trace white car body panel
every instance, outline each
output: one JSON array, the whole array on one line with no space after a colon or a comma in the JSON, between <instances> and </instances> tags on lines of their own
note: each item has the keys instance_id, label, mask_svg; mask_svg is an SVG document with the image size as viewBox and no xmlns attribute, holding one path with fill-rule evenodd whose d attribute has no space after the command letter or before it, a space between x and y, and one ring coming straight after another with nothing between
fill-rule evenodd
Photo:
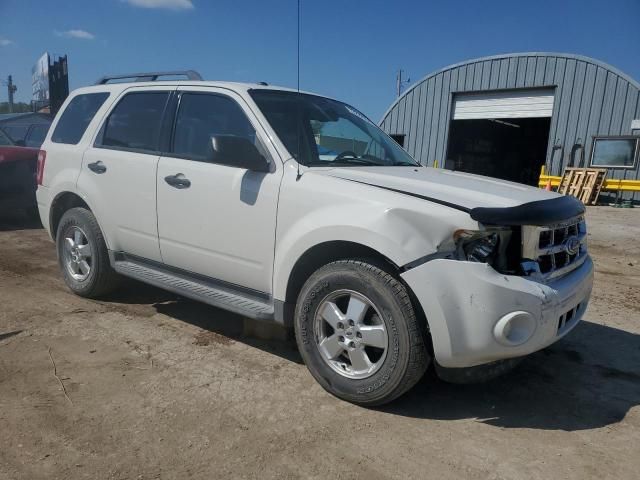
<instances>
[{"instance_id":1,"label":"white car body panel","mask_svg":"<svg viewBox=\"0 0 640 480\"><path fill-rule=\"evenodd\" d=\"M368 184L375 185L420 195L470 209L477 207L508 207L520 205L524 203L552 198L561 196L556 193L525 185L477 175L427 167L412 168L404 167L368 167L346 168L333 168L313 169L323 171L327 175Z\"/></svg>"},{"instance_id":2,"label":"white car body panel","mask_svg":"<svg viewBox=\"0 0 640 480\"><path fill-rule=\"evenodd\" d=\"M372 248L399 266L435 252L441 244L450 241L453 230L460 228L476 229L479 225L464 212L408 196L344 180L327 175L320 169L304 169L299 179L295 162L289 162L286 169L280 195L274 273L274 298L284 301L288 279L297 260L309 249L324 242L337 241L348 241Z\"/></svg>"},{"instance_id":3,"label":"white car body panel","mask_svg":"<svg viewBox=\"0 0 640 480\"><path fill-rule=\"evenodd\" d=\"M244 169L165 156L160 158L157 174L158 201L157 205L160 248L163 262L168 265L266 293L271 293L276 217L282 169L280 158L272 146L268 146L271 159L271 173L252 172ZM261 126L242 98L230 90L193 87L183 87L179 90L221 94L231 97L242 107L264 145L270 144ZM181 173L192 182L188 189L179 190L168 185L163 178Z\"/></svg>"}]
</instances>

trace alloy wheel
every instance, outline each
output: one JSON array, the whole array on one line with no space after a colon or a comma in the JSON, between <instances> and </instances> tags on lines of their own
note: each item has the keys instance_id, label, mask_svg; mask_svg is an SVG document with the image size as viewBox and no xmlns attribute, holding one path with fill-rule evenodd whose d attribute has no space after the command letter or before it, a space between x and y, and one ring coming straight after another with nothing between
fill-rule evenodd
<instances>
[{"instance_id":1,"label":"alloy wheel","mask_svg":"<svg viewBox=\"0 0 640 480\"><path fill-rule=\"evenodd\" d=\"M85 281L89 277L92 266L92 248L84 231L77 226L72 226L65 231L63 242L63 262L68 272L73 279L79 282Z\"/></svg>"},{"instance_id":2,"label":"alloy wheel","mask_svg":"<svg viewBox=\"0 0 640 480\"><path fill-rule=\"evenodd\" d=\"M370 299L360 293L349 290L338 290L325 297L320 303L314 319L314 331L317 347L324 362L335 371L345 377L352 379L363 379L369 377L379 370L384 362L388 347L388 337L386 325L378 309Z\"/></svg>"}]
</instances>

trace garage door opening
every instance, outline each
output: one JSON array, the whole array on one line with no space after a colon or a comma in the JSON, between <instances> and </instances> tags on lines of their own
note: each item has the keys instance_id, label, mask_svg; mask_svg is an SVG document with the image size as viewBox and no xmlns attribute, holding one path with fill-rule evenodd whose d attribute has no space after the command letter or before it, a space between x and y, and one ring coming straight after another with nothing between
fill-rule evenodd
<instances>
[{"instance_id":1,"label":"garage door opening","mask_svg":"<svg viewBox=\"0 0 640 480\"><path fill-rule=\"evenodd\" d=\"M454 99L453 118L450 125L446 167L454 170L494 177L530 185L537 185L541 166L545 164L553 104L553 90L547 89L457 95Z\"/></svg>"},{"instance_id":2,"label":"garage door opening","mask_svg":"<svg viewBox=\"0 0 640 480\"><path fill-rule=\"evenodd\" d=\"M462 120L451 121L448 167L454 170L483 175L535 186L538 182L541 167L545 162L550 125L550 118L529 118L524 119Z\"/></svg>"}]
</instances>

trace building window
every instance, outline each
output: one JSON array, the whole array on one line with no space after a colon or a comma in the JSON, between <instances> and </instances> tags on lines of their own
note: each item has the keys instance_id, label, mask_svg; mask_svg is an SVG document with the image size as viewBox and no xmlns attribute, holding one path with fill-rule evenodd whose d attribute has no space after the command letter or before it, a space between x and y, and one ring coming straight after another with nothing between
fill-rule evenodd
<instances>
[{"instance_id":1,"label":"building window","mask_svg":"<svg viewBox=\"0 0 640 480\"><path fill-rule=\"evenodd\" d=\"M591 163L591 167L622 168L633 168L638 154L638 142L640 137L632 136L619 136L617 137L595 137L592 150Z\"/></svg>"}]
</instances>

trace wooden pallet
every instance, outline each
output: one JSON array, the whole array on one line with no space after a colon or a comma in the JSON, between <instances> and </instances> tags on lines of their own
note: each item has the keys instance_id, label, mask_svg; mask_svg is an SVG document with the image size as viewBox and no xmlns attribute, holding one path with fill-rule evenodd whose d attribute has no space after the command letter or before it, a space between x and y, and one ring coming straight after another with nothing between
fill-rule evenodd
<instances>
[{"instance_id":1,"label":"wooden pallet","mask_svg":"<svg viewBox=\"0 0 640 480\"><path fill-rule=\"evenodd\" d=\"M566 167L564 171L559 185L558 192L562 194L574 196L582 201L586 205L595 205L606 179L607 169Z\"/></svg>"}]
</instances>

